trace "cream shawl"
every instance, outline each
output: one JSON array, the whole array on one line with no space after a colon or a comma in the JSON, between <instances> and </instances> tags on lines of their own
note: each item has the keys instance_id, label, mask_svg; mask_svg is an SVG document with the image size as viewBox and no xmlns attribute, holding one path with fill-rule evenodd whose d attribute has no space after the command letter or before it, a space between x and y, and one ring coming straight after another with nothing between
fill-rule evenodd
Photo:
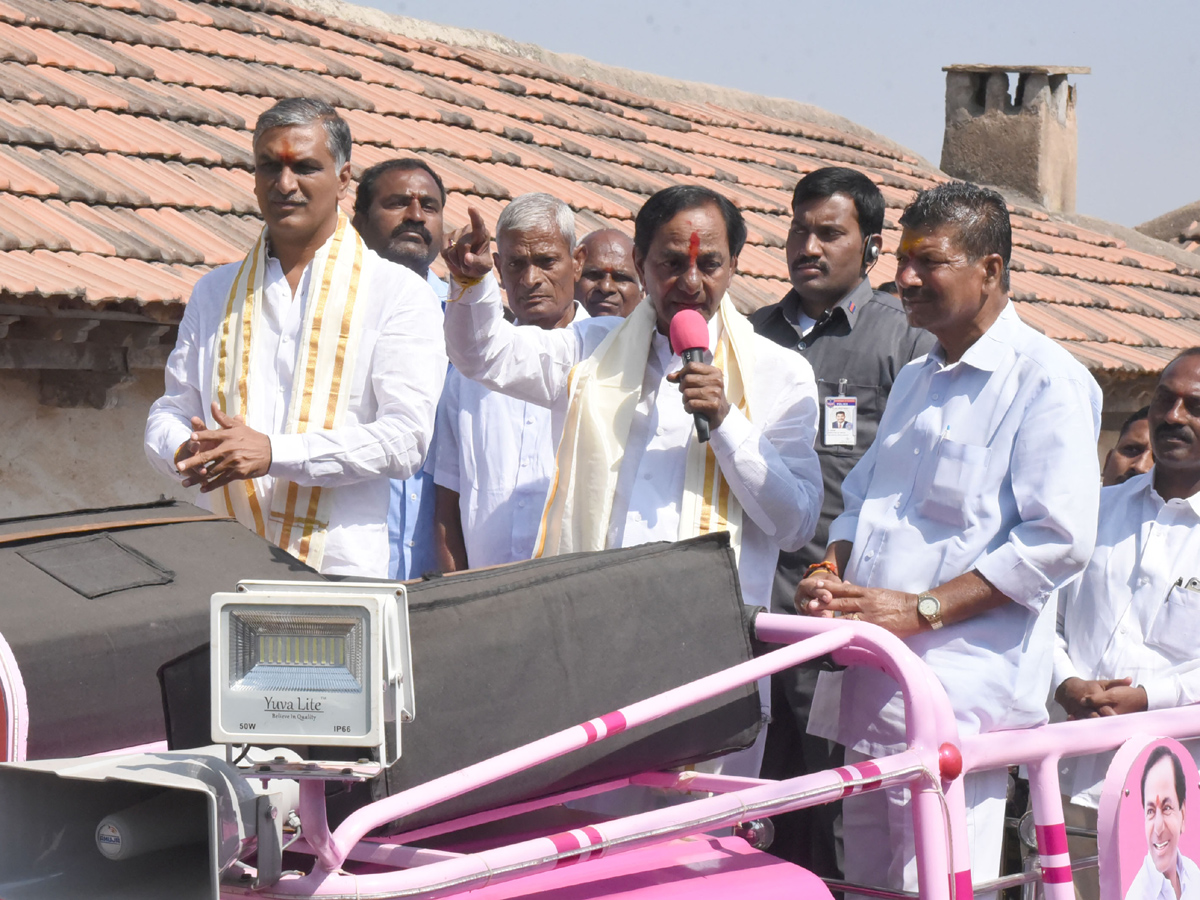
<instances>
[{"instance_id":1,"label":"cream shawl","mask_svg":"<svg viewBox=\"0 0 1200 900\"><path fill-rule=\"evenodd\" d=\"M318 250L311 264L291 394L283 433L337 429L344 421L361 329L356 326L356 300L363 273L365 244L341 212L335 234ZM212 495L215 513L235 516L240 523L317 570L322 562L332 489L304 486L277 479L268 499L257 479L234 481ZM224 413L254 421L247 384L259 348L254 336L261 332L264 283L267 260L267 236L265 228L242 264L232 286L220 332L212 378L212 396Z\"/></svg>"},{"instance_id":2,"label":"cream shawl","mask_svg":"<svg viewBox=\"0 0 1200 900\"><path fill-rule=\"evenodd\" d=\"M556 458L556 470L544 511L534 556L544 556L606 549L616 485L634 412L639 401L656 323L654 304L646 300L603 340L594 353L571 369L568 385L568 408ZM720 473L711 444L699 444L694 433L688 443L683 495L680 508L679 539L728 530L735 552L740 552L742 509ZM712 364L724 371L726 399L751 419L753 329L725 295L717 309L722 327Z\"/></svg>"}]
</instances>

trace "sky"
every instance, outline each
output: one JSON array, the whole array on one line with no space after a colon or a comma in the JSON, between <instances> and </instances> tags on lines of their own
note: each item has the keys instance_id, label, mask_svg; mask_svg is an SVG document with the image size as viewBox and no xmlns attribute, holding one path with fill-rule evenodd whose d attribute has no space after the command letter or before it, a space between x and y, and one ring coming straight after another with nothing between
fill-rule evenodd
<instances>
[{"instance_id":1,"label":"sky","mask_svg":"<svg viewBox=\"0 0 1200 900\"><path fill-rule=\"evenodd\" d=\"M600 2L529 0L506 4L492 0L356 0L387 12L483 31L617 66L815 104L884 135L938 164L944 128L945 65L963 63L1091 66L1091 75L1075 76L1079 130L1077 211L1131 227L1200 198L1200 1L1188 0L1016 0L997 2L934 0L904 4L867 0L722 0L604 0Z\"/></svg>"}]
</instances>

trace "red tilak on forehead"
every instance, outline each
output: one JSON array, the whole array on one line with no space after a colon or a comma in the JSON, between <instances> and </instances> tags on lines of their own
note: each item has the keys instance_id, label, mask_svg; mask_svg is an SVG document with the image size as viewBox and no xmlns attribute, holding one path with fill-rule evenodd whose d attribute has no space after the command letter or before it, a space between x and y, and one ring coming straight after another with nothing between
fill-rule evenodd
<instances>
[{"instance_id":1,"label":"red tilak on forehead","mask_svg":"<svg viewBox=\"0 0 1200 900\"><path fill-rule=\"evenodd\" d=\"M294 165L296 158L291 144L286 139L281 141L279 151L279 160L286 165Z\"/></svg>"},{"instance_id":2,"label":"red tilak on forehead","mask_svg":"<svg viewBox=\"0 0 1200 900\"><path fill-rule=\"evenodd\" d=\"M693 232L690 237L689 242L689 264L694 265L698 256L700 241L700 237L698 232Z\"/></svg>"}]
</instances>

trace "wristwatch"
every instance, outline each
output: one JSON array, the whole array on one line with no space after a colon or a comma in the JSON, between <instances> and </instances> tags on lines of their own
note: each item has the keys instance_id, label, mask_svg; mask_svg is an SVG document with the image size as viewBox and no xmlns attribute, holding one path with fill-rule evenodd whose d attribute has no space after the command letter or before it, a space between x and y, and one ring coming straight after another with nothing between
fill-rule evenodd
<instances>
[{"instance_id":1,"label":"wristwatch","mask_svg":"<svg viewBox=\"0 0 1200 900\"><path fill-rule=\"evenodd\" d=\"M917 613L928 622L932 630L940 629L943 625L940 600L930 593L926 592L917 596Z\"/></svg>"}]
</instances>

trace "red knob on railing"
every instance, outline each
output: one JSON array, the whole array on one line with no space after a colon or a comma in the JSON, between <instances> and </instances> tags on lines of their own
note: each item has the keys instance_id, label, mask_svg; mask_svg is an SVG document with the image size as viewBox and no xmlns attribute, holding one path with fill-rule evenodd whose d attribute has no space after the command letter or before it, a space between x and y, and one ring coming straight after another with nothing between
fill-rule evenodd
<instances>
[{"instance_id":1,"label":"red knob on railing","mask_svg":"<svg viewBox=\"0 0 1200 900\"><path fill-rule=\"evenodd\" d=\"M960 776L962 772L963 764L961 753L958 747L948 742L942 744L939 749L939 767L941 778L945 781L952 781Z\"/></svg>"}]
</instances>

